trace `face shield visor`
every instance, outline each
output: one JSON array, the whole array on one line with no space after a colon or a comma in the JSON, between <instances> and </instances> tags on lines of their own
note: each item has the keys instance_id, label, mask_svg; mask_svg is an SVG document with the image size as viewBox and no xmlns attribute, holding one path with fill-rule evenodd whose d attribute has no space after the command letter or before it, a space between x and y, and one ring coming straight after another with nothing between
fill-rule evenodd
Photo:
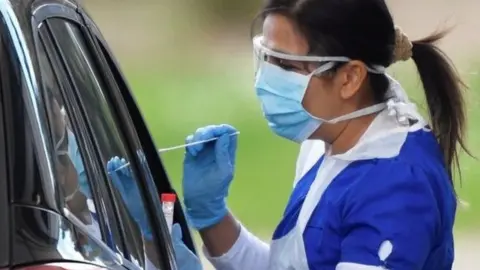
<instances>
[{"instance_id":1,"label":"face shield visor","mask_svg":"<svg viewBox=\"0 0 480 270\"><path fill-rule=\"evenodd\" d=\"M282 63L287 63L290 67L291 71L300 75L306 75L310 77L315 75L319 75L328 71L335 67L339 63L346 63L352 60L352 59L342 56L323 56L301 55L296 55L280 52L270 48L265 45L264 38L262 34L254 36L253 40L254 72L256 78L262 66L268 63L279 66L285 69ZM399 102L410 103L409 99L405 91L398 81L396 81L393 77L386 73L386 67L378 65L365 65L368 72L375 74L384 74L389 80L390 84L385 97L387 100L392 98ZM307 71L307 67L312 66L314 67L313 71Z\"/></svg>"},{"instance_id":2,"label":"face shield visor","mask_svg":"<svg viewBox=\"0 0 480 270\"><path fill-rule=\"evenodd\" d=\"M339 63L346 63L352 60L350 58L341 56L323 56L301 55L296 55L280 52L265 46L263 35L258 35L253 38L254 62L255 76L265 63L277 65L285 69L306 75L312 76L315 75L319 75L333 68ZM366 66L366 68L370 73L381 74L385 73L385 67L376 65L377 66ZM307 71L307 67L311 67L312 64L315 68L311 72Z\"/></svg>"}]
</instances>

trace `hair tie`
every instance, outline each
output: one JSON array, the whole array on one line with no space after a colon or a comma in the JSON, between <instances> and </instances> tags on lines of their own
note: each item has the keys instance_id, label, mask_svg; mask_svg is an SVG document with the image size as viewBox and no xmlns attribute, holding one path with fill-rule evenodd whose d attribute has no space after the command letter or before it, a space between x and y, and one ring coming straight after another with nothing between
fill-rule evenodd
<instances>
[{"instance_id":1,"label":"hair tie","mask_svg":"<svg viewBox=\"0 0 480 270\"><path fill-rule=\"evenodd\" d=\"M396 26L395 27L395 45L393 55L393 63L400 61L405 61L409 60L412 56L412 51L413 45L406 34L402 31L400 27Z\"/></svg>"}]
</instances>

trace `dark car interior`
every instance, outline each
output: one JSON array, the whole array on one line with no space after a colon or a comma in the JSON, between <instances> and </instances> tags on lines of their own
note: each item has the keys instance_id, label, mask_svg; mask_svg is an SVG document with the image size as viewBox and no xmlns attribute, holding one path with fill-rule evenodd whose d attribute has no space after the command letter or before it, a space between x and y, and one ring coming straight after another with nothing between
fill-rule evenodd
<instances>
[{"instance_id":1,"label":"dark car interior","mask_svg":"<svg viewBox=\"0 0 480 270\"><path fill-rule=\"evenodd\" d=\"M71 0L0 0L0 15L2 19L0 39L0 152L5 154L0 155L0 217L0 246L0 269L40 269L60 263L68 269L67 262L102 269L145 269L150 262L158 269L174 269L174 256L168 231L161 209L160 194L174 192L131 90L99 29L85 11ZM107 159L117 155L128 158L135 181L141 195L145 213L153 230L153 241L143 239L140 226L129 211L128 203L110 181L106 168ZM184 243L195 253L195 247L181 205L177 199L173 221L182 225ZM78 147L78 157L70 157L72 137ZM88 195L78 192L79 183L88 183ZM138 150L144 154L146 162L137 157ZM57 126L55 118L69 126ZM59 118L59 107L67 116ZM97 228L98 237L92 233L92 228ZM84 170L77 171L80 163ZM149 188L154 184L156 189Z\"/></svg>"}]
</instances>

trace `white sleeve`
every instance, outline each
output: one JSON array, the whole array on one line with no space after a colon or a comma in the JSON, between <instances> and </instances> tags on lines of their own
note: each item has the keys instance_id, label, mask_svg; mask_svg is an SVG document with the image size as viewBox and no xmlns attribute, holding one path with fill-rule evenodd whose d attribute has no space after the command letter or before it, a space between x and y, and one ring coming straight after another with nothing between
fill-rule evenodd
<instances>
[{"instance_id":1,"label":"white sleeve","mask_svg":"<svg viewBox=\"0 0 480 270\"><path fill-rule=\"evenodd\" d=\"M270 246L255 236L242 226L239 236L237 240L228 252L218 257L211 257L205 247L203 247L203 251L206 257L217 270L243 270L247 269L264 270L268 270Z\"/></svg>"}]
</instances>

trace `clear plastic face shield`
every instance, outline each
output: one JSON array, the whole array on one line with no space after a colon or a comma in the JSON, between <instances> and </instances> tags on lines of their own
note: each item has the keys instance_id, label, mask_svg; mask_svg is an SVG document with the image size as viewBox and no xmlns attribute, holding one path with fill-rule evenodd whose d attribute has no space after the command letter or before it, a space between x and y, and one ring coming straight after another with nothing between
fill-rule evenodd
<instances>
[{"instance_id":1,"label":"clear plastic face shield","mask_svg":"<svg viewBox=\"0 0 480 270\"><path fill-rule=\"evenodd\" d=\"M283 63L292 71L311 76L319 75L333 68L338 63L345 63L351 61L348 57L338 56L323 56L301 55L296 55L280 52L265 46L263 35L258 35L253 38L254 62L254 70L256 75L263 65L267 63L284 67ZM370 67L366 66L367 70L372 73L381 74L385 73L385 68L381 66L376 66ZM312 65L316 67L311 72L307 71L307 67Z\"/></svg>"},{"instance_id":2,"label":"clear plastic face shield","mask_svg":"<svg viewBox=\"0 0 480 270\"><path fill-rule=\"evenodd\" d=\"M266 46L265 47L264 36L260 34L253 37L252 42L253 42L254 70L255 78L264 63L270 63L276 65L279 63L286 62L290 64L296 62L296 69L301 64L304 71L302 74L312 76L319 75L333 68L336 64L349 62L351 59L347 57L339 56L323 56L301 55L296 55L279 52ZM382 66L377 65L375 66L366 66L366 69L370 72L376 74L385 74L390 82L390 86L387 92L386 100L387 100L392 98L399 102L410 103L409 99L405 91L398 81L386 73L386 68ZM306 68L309 64L313 64L319 67L308 73ZM298 69L293 71L298 72Z\"/></svg>"}]
</instances>

